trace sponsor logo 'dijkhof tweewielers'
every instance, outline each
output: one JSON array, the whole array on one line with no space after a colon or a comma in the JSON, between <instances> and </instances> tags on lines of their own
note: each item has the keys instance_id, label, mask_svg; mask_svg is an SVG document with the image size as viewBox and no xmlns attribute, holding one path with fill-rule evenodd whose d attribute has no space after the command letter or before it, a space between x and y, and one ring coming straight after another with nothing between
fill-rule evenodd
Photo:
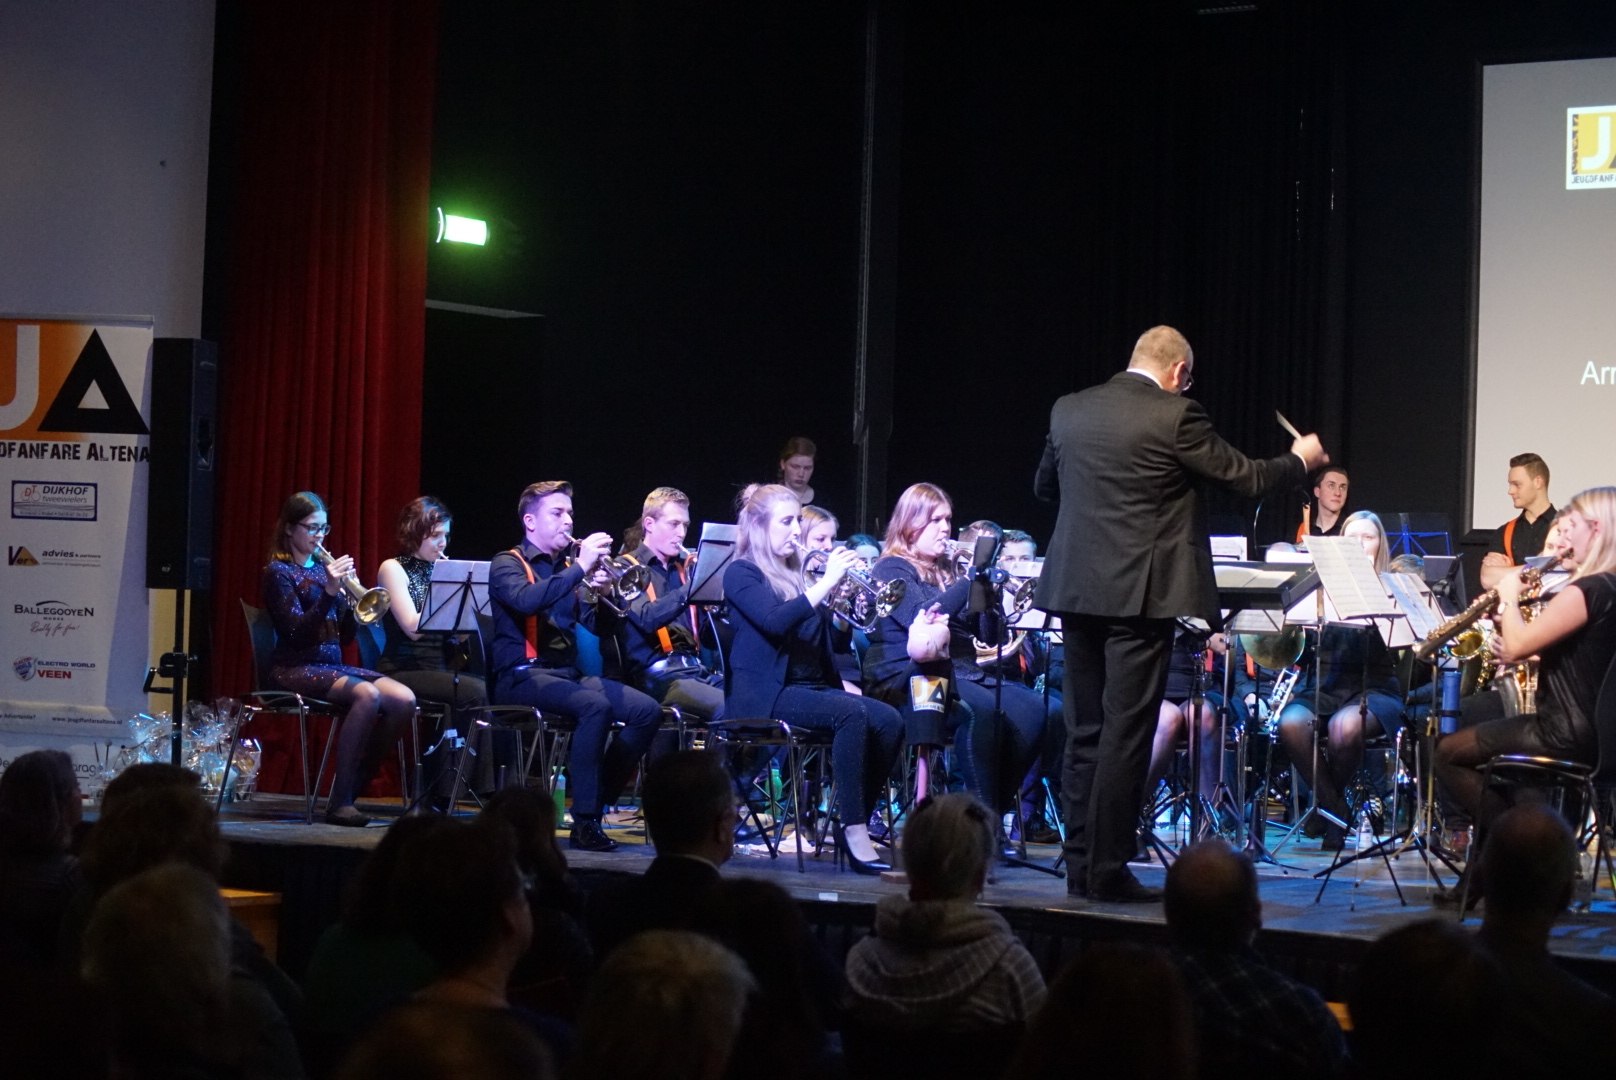
<instances>
[{"instance_id":1,"label":"sponsor logo 'dijkhof tweewielers'","mask_svg":"<svg viewBox=\"0 0 1616 1080\"><path fill-rule=\"evenodd\" d=\"M1616 104L1610 105L1572 107L1567 109L1566 190L1582 190L1616 187Z\"/></svg>"}]
</instances>

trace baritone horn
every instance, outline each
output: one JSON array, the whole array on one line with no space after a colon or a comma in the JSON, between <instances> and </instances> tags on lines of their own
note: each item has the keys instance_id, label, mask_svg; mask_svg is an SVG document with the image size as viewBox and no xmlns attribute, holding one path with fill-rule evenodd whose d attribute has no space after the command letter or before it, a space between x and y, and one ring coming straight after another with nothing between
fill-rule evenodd
<instances>
[{"instance_id":1,"label":"baritone horn","mask_svg":"<svg viewBox=\"0 0 1616 1080\"><path fill-rule=\"evenodd\" d=\"M390 608L391 602L390 592L380 587L366 589L352 573L337 580L339 584L349 597L357 620L362 624L370 625L380 620ZM336 560L322 545L317 544L313 553L316 561L328 568Z\"/></svg>"}]
</instances>

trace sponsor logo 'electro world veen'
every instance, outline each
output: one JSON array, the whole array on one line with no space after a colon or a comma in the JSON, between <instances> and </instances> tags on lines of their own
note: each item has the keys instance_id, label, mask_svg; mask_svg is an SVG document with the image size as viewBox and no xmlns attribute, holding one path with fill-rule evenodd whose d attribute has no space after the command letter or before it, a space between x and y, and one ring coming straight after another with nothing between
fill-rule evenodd
<instances>
[{"instance_id":1,"label":"sponsor logo 'electro world veen'","mask_svg":"<svg viewBox=\"0 0 1616 1080\"><path fill-rule=\"evenodd\" d=\"M28 604L18 603L14 605L14 614L50 617L66 617L95 618L95 609L91 607L72 607L59 600L43 600Z\"/></svg>"}]
</instances>

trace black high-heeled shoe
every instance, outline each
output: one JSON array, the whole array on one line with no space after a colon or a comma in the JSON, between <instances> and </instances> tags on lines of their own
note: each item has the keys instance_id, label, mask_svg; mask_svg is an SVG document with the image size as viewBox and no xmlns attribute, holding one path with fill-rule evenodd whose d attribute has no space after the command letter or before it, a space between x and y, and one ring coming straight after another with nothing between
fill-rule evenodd
<instances>
[{"instance_id":1,"label":"black high-heeled shoe","mask_svg":"<svg viewBox=\"0 0 1616 1080\"><path fill-rule=\"evenodd\" d=\"M891 864L877 860L867 861L861 860L853 853L848 845L844 827L838 822L833 825L834 838L838 848L855 874L867 876L877 876L892 869Z\"/></svg>"}]
</instances>

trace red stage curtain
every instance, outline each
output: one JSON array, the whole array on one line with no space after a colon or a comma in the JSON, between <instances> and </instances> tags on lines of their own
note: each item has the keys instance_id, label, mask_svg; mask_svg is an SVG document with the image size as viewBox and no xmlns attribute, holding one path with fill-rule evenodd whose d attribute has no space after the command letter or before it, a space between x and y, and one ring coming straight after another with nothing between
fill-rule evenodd
<instances>
[{"instance_id":1,"label":"red stage curtain","mask_svg":"<svg viewBox=\"0 0 1616 1080\"><path fill-rule=\"evenodd\" d=\"M240 5L241 116L225 293L228 298L221 344L220 466L212 618L215 693L239 695L253 688L250 648L238 601L261 605L259 578L269 531L285 496L307 488L324 496L332 508L331 551L354 555L368 583L381 559L393 554L392 530L401 505L418 495L431 137L438 17L436 0L284 0Z\"/></svg>"}]
</instances>

